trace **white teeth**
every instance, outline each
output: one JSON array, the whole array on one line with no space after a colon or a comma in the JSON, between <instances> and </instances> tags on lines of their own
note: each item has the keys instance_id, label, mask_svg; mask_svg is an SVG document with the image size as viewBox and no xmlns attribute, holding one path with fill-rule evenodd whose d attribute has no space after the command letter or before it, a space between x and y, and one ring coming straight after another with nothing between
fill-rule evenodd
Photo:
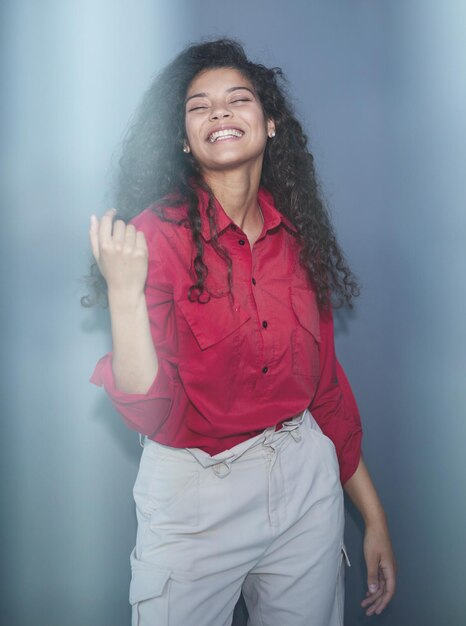
<instances>
[{"instance_id":1,"label":"white teeth","mask_svg":"<svg viewBox=\"0 0 466 626\"><path fill-rule=\"evenodd\" d=\"M222 139L228 137L241 137L244 133L236 129L226 129L222 130L216 131L211 134L208 139L210 143L212 143L219 139Z\"/></svg>"}]
</instances>

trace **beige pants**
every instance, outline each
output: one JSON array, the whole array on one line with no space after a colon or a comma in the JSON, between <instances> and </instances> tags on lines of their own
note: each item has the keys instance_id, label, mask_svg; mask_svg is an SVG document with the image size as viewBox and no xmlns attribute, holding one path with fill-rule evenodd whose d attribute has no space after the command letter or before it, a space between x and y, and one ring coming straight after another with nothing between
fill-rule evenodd
<instances>
[{"instance_id":1,"label":"beige pants","mask_svg":"<svg viewBox=\"0 0 466 626\"><path fill-rule=\"evenodd\" d=\"M342 491L334 445L322 433L309 412L305 411L302 415L286 423L282 430L268 429L261 434L213 457L198 449L176 449L148 441L144 449L134 491L138 520L137 544L131 555L132 575L129 600L133 606L132 626L230 626L235 605L242 589L252 626L343 626L343 564L345 556L343 542L344 513Z\"/></svg>"}]
</instances>

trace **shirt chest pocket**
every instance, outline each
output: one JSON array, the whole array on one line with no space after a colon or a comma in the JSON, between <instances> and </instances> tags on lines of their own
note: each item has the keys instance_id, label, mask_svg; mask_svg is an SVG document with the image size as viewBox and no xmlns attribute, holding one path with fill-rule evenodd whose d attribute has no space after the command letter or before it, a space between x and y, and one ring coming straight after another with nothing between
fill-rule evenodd
<instances>
[{"instance_id":1,"label":"shirt chest pocket","mask_svg":"<svg viewBox=\"0 0 466 626\"><path fill-rule=\"evenodd\" d=\"M177 302L181 317L178 330L180 341L180 372L184 366L189 367L191 371L214 367L222 369L228 363L230 371L238 366L244 338L240 328L250 319L250 315L239 306L232 303L227 296L220 298L211 298L209 302L202 304L185 299Z\"/></svg>"},{"instance_id":2,"label":"shirt chest pocket","mask_svg":"<svg viewBox=\"0 0 466 626\"><path fill-rule=\"evenodd\" d=\"M291 335L292 359L292 368L294 374L316 379L320 374L320 357L319 353L320 337L319 312L314 294L309 290L291 286L290 291L291 305L295 318L296 322Z\"/></svg>"}]
</instances>

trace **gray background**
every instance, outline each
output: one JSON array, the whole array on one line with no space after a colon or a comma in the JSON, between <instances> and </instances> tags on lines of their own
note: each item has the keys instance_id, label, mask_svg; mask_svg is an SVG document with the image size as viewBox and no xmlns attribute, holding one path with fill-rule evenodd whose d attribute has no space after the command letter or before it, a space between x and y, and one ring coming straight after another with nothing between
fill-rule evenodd
<instances>
[{"instance_id":1,"label":"gray background","mask_svg":"<svg viewBox=\"0 0 466 626\"><path fill-rule=\"evenodd\" d=\"M364 292L352 314L340 320L337 338L339 354L357 395L365 426L364 453L386 508L400 567L398 595L384 615L367 621L358 605L365 588L361 549L361 528L356 513L348 506L347 541L354 567L347 571L347 626L372 622L389 626L458 626L466 621L464 582L466 575L465 421L466 103L466 5L459 0L398 0L216 1L14 0L1 3L2 140L1 161L2 238L1 255L3 355L1 383L2 573L0 623L11 626L128 626L129 555L136 534L131 492L140 451L136 435L125 428L100 391L87 383L95 361L110 347L106 313L88 312L78 306L88 262L88 215L108 207L110 157L150 78L187 43L206 36L231 35L242 40L253 59L285 69L298 111L309 134L325 194L345 250L362 283Z\"/></svg>"}]
</instances>

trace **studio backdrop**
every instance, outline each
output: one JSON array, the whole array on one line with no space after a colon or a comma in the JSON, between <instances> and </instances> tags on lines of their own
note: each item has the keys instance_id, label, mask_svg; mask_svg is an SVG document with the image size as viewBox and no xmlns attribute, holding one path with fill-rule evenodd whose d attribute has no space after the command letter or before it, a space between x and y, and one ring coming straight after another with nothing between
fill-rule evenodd
<instances>
[{"instance_id":1,"label":"studio backdrop","mask_svg":"<svg viewBox=\"0 0 466 626\"><path fill-rule=\"evenodd\" d=\"M466 376L466 209L466 38L466 6L455 0L329 1L238 0L234 3L205 0L47 0L10 0L0 6L2 99L1 197L2 203L2 424L1 451L3 551L0 623L8 626L127 626L131 620L128 599L129 559L137 530L131 492L141 451L137 435L126 428L104 395L87 382L97 359L111 347L107 312L79 307L90 256L87 237L89 215L109 208L112 196L112 159L130 118L151 78L188 42L225 35L240 39L252 59L284 69L296 109L308 134L324 194L348 260L360 279L363 291L353 311L337 315L337 350L358 399L365 429L364 454L386 509L399 564L399 591L389 609L371 622L391 626L459 626L466 616L465 572ZM358 605L365 593L361 521L348 504L346 541L353 566L347 570L346 626L370 623ZM246 623L239 609L235 623Z\"/></svg>"}]
</instances>

